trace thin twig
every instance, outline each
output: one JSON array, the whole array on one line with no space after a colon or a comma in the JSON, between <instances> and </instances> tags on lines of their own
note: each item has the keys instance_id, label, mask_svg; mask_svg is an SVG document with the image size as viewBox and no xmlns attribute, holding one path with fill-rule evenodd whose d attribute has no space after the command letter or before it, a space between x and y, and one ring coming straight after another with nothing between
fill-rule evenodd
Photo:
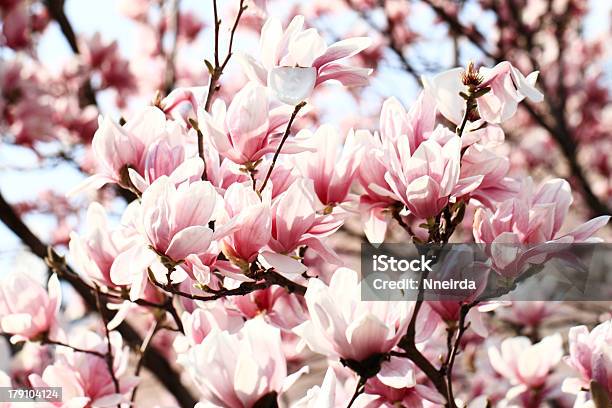
<instances>
[{"instance_id":1,"label":"thin twig","mask_svg":"<svg viewBox=\"0 0 612 408\"><path fill-rule=\"evenodd\" d=\"M116 377L114 370L114 361L111 344L110 333L103 309L102 303L100 297L100 291L97 287L96 294L96 303L100 317L101 317L104 328L105 336L107 344L107 352L105 358L108 370L114 385L115 391L118 395L120 392L119 383ZM120 408L119 404L117 408Z\"/></svg>"},{"instance_id":2,"label":"thin twig","mask_svg":"<svg viewBox=\"0 0 612 408\"><path fill-rule=\"evenodd\" d=\"M470 310L473 305L462 305L461 307L457 333L454 343L451 350L449 350L448 362L447 366L443 366L445 370L448 393L448 399L454 403L453 387L452 382L452 377L454 364L460 347L460 343L465 332L469 326L470 323L466 324L466 317Z\"/></svg>"},{"instance_id":3,"label":"thin twig","mask_svg":"<svg viewBox=\"0 0 612 408\"><path fill-rule=\"evenodd\" d=\"M283 146L287 139L290 134L291 127L297 115L302 108L307 104L304 100L296 105L292 114L288 122L280 143L274 154L272 162L261 186L258 190L260 194L263 192L272 173L273 169L280 154Z\"/></svg>"},{"instance_id":4,"label":"thin twig","mask_svg":"<svg viewBox=\"0 0 612 408\"><path fill-rule=\"evenodd\" d=\"M172 21L173 35L174 37L170 51L166 55L166 66L164 86L164 90L166 95L170 93L174 87L176 80L176 66L175 66L180 30L180 0L173 0L172 9Z\"/></svg>"},{"instance_id":5,"label":"thin twig","mask_svg":"<svg viewBox=\"0 0 612 408\"><path fill-rule=\"evenodd\" d=\"M146 353L150 345L153 338L157 332L160 327L158 320L155 320L153 324L149 330L141 345L139 349L140 356L137 362L134 375L138 377L142 369L145 358ZM138 387L138 385L132 390L131 401L132 406L135 400Z\"/></svg>"},{"instance_id":6,"label":"thin twig","mask_svg":"<svg viewBox=\"0 0 612 408\"><path fill-rule=\"evenodd\" d=\"M64 9L64 0L45 0L44 2L49 13L49 14L58 24L62 33L66 39L71 49L74 54L79 54L80 52L78 45L77 37ZM88 77L84 82L79 90L79 101L80 107L84 107L88 105L97 105L96 94L92 86L90 79Z\"/></svg>"},{"instance_id":7,"label":"thin twig","mask_svg":"<svg viewBox=\"0 0 612 408\"><path fill-rule=\"evenodd\" d=\"M421 87L422 85L421 77L404 54L402 47L398 44L393 35L394 24L386 13L385 14L387 25L384 29L380 28L373 20L370 14L361 9L352 2L352 0L344 0L348 7L358 14L360 18L374 30L378 32L383 36L387 37L389 42L388 46L391 51L396 55L405 71L413 77Z\"/></svg>"},{"instance_id":8,"label":"thin twig","mask_svg":"<svg viewBox=\"0 0 612 408\"><path fill-rule=\"evenodd\" d=\"M94 355L100 358L104 359L106 358L105 354L99 352L94 350L89 350L76 347L59 341L47 339L41 340L41 344L46 345L52 345L65 347L73 350L77 352L89 354Z\"/></svg>"},{"instance_id":9,"label":"thin twig","mask_svg":"<svg viewBox=\"0 0 612 408\"><path fill-rule=\"evenodd\" d=\"M351 408L353 404L356 400L360 394L362 394L365 390L365 385L367 381L367 380L360 376L355 389L355 390L347 406L347 408Z\"/></svg>"},{"instance_id":10,"label":"thin twig","mask_svg":"<svg viewBox=\"0 0 612 408\"><path fill-rule=\"evenodd\" d=\"M212 104L214 94L216 93L219 88L218 81L221 76L233 53L233 45L235 34L241 18L244 12L248 8L245 4L245 0L240 0L239 9L230 33L230 39L226 56L222 63L220 62L219 45L219 34L221 22L218 16L217 4L217 0L213 0L213 15L215 20L214 27L214 67L209 67L210 78L207 96L204 107L205 111L210 112L210 108Z\"/></svg>"},{"instance_id":11,"label":"thin twig","mask_svg":"<svg viewBox=\"0 0 612 408\"><path fill-rule=\"evenodd\" d=\"M232 296L242 296L253 292L257 290L262 290L274 285L283 286L289 293L295 293L302 296L306 293L306 287L289 280L276 272L272 270L264 270L256 276L259 280L264 280L259 282L242 282L237 288L231 289L227 289L223 288L218 290L214 290L210 288L205 288L209 295L198 295L182 291L171 284L164 284L156 280L153 274L149 272L149 280L156 286L169 293L193 300L204 301L211 301Z\"/></svg>"},{"instance_id":12,"label":"thin twig","mask_svg":"<svg viewBox=\"0 0 612 408\"><path fill-rule=\"evenodd\" d=\"M176 309L173 304L173 297L168 297L166 304L166 309L170 314L175 322L177 326L178 331L183 334L185 334L185 332L183 324L181 319Z\"/></svg>"}]
</instances>

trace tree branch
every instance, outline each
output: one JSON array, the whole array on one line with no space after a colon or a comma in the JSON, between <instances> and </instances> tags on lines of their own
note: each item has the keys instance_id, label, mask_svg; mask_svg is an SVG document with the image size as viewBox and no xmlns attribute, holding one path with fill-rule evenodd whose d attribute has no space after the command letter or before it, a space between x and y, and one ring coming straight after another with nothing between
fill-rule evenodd
<instances>
[{"instance_id":1,"label":"tree branch","mask_svg":"<svg viewBox=\"0 0 612 408\"><path fill-rule=\"evenodd\" d=\"M79 54L80 52L76 35L64 9L64 0L44 0L45 4L50 16L57 22L70 47L74 54ZM96 95L91 84L90 79L87 79L83 84L79 92L79 101L80 107L84 107L88 105L97 105Z\"/></svg>"},{"instance_id":2,"label":"tree branch","mask_svg":"<svg viewBox=\"0 0 612 408\"><path fill-rule=\"evenodd\" d=\"M277 160L281 152L283 146L291 132L291 127L297 115L302 108L307 104L304 100L296 105L292 114L288 122L280 143L277 149L274 154L272 162L270 166L262 184L258 191L260 195L263 192L275 166Z\"/></svg>"},{"instance_id":3,"label":"tree branch","mask_svg":"<svg viewBox=\"0 0 612 408\"><path fill-rule=\"evenodd\" d=\"M175 64L178 45L180 25L180 0L173 0L172 7L172 13L171 17L173 32L173 36L174 36L170 52L166 54L166 65L164 85L164 91L167 96L170 93L174 87L176 80L176 68Z\"/></svg>"},{"instance_id":4,"label":"tree branch","mask_svg":"<svg viewBox=\"0 0 612 408\"><path fill-rule=\"evenodd\" d=\"M238 25L243 13L246 9L245 0L240 0L238 12L231 30L229 44L226 56L222 63L220 62L219 43L219 33L221 22L218 16L217 4L217 0L212 0L213 5L214 29L214 67L207 62L207 66L209 70L210 76L208 91L204 108L208 113L212 104L214 94L216 93L219 88L218 82L233 53L233 44L234 38Z\"/></svg>"}]
</instances>

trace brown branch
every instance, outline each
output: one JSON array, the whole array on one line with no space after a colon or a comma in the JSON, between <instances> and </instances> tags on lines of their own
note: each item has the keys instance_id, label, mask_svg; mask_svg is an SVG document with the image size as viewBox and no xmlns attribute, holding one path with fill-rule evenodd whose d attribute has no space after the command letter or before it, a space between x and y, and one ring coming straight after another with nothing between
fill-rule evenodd
<instances>
[{"instance_id":1,"label":"brown branch","mask_svg":"<svg viewBox=\"0 0 612 408\"><path fill-rule=\"evenodd\" d=\"M103 312L103 308L102 303L100 299L100 292L99 288L95 288L97 289L95 294L96 304L97 309L102 321L106 340L107 344L107 351L105 355L105 359L107 366L108 371L114 385L115 393L120 394L120 389L118 380L116 377L114 369L114 360L110 336L110 332L108 328L108 323L106 319L106 313ZM120 405L117 407L120 408Z\"/></svg>"},{"instance_id":2,"label":"brown branch","mask_svg":"<svg viewBox=\"0 0 612 408\"><path fill-rule=\"evenodd\" d=\"M174 87L176 80L176 67L175 65L178 46L180 25L180 0L173 0L172 7L172 20L173 36L174 36L170 52L166 54L166 65L164 85L164 89L166 96L170 93Z\"/></svg>"},{"instance_id":3,"label":"brown branch","mask_svg":"<svg viewBox=\"0 0 612 408\"><path fill-rule=\"evenodd\" d=\"M153 284L166 292L192 300L205 301L211 301L233 296L241 296L249 294L257 290L265 289L275 285L282 286L290 293L295 293L302 296L306 293L306 287L296 283L286 278L272 270L265 270L255 276L259 281L249 282L242 282L237 288L231 289L224 288L217 290L209 288L204 289L210 295L198 295L182 291L171 284L166 284L159 282L151 272L149 272L149 279Z\"/></svg>"},{"instance_id":4,"label":"brown branch","mask_svg":"<svg viewBox=\"0 0 612 408\"><path fill-rule=\"evenodd\" d=\"M291 132L291 127L297 115L302 108L307 104L304 100L296 105L292 114L288 122L280 143L277 149L274 154L272 162L270 166L262 184L258 191L260 195L264 190L274 168L277 160L281 152L283 146Z\"/></svg>"},{"instance_id":5,"label":"brown branch","mask_svg":"<svg viewBox=\"0 0 612 408\"><path fill-rule=\"evenodd\" d=\"M165 387L174 397L182 408L193 407L197 401L191 394L190 390L181 383L179 374L173 369L163 355L152 349L145 360L145 366ZM0 219L35 255L44 260L47 256L47 246L38 237L34 235L0 193ZM83 284L82 280L75 278L76 273L66 264L64 268L67 273L61 275L62 279L70 283L83 299L90 309L95 309L95 300L88 286ZM137 331L126 322L124 322L117 328L123 338L130 344L141 344L142 340Z\"/></svg>"},{"instance_id":6,"label":"brown branch","mask_svg":"<svg viewBox=\"0 0 612 408\"><path fill-rule=\"evenodd\" d=\"M238 12L230 33L230 40L226 56L223 62L220 62L219 45L219 33L221 22L218 16L217 4L217 0L212 0L213 5L214 29L214 67L207 62L210 75L210 80L204 108L208 113L212 104L214 94L218 91L219 87L218 82L233 53L233 43L236 31L243 13L246 9L245 0L240 0Z\"/></svg>"},{"instance_id":7,"label":"brown branch","mask_svg":"<svg viewBox=\"0 0 612 408\"><path fill-rule=\"evenodd\" d=\"M90 354L98 357L104 359L106 358L105 354L99 352L94 350L89 350L76 347L59 341L47 339L43 339L40 344L47 345L51 345L65 347L81 353Z\"/></svg>"},{"instance_id":8,"label":"brown branch","mask_svg":"<svg viewBox=\"0 0 612 408\"><path fill-rule=\"evenodd\" d=\"M44 0L45 4L50 15L59 25L60 29L67 41L70 47L74 54L79 54L79 49L76 36L72 26L65 13L64 8L64 0Z\"/></svg>"},{"instance_id":9,"label":"brown branch","mask_svg":"<svg viewBox=\"0 0 612 408\"><path fill-rule=\"evenodd\" d=\"M365 22L374 30L387 37L389 41L388 48L396 55L405 71L411 75L416 80L418 84L422 86L421 77L405 55L401 47L396 40L393 35L394 24L385 12L385 16L387 24L386 28L383 29L377 26L368 13L362 10L351 1L353 0L345 0L346 5L359 15L361 19ZM383 8L384 10L384 3Z\"/></svg>"},{"instance_id":10,"label":"brown branch","mask_svg":"<svg viewBox=\"0 0 612 408\"><path fill-rule=\"evenodd\" d=\"M134 374L137 378L139 376L144 364L144 358L150 346L151 342L153 338L160 328L159 324L159 320L155 320L155 321L148 332L139 349L140 357L137 362ZM131 400L132 406L135 400L138 387L137 384L132 391Z\"/></svg>"},{"instance_id":11,"label":"brown branch","mask_svg":"<svg viewBox=\"0 0 612 408\"><path fill-rule=\"evenodd\" d=\"M80 53L80 52L76 35L72 26L64 10L64 0L44 0L45 5L50 15L58 24L71 49L75 55ZM83 84L79 92L79 101L80 107L84 107L88 105L97 105L96 95L89 78Z\"/></svg>"},{"instance_id":12,"label":"brown branch","mask_svg":"<svg viewBox=\"0 0 612 408\"><path fill-rule=\"evenodd\" d=\"M448 363L442 367L442 371L446 376L446 380L448 389L447 394L450 401L454 401L454 398L452 382L452 374L455 360L460 348L460 343L465 332L470 325L465 323L467 315L473 305L462 305L461 308L457 334L452 349L449 349L448 359Z\"/></svg>"},{"instance_id":13,"label":"brown branch","mask_svg":"<svg viewBox=\"0 0 612 408\"><path fill-rule=\"evenodd\" d=\"M450 14L441 6L432 0L423 0L424 3L428 4L440 19L446 23L451 31L468 39L486 56L492 59L496 59L494 54L485 48L485 36L475 28L467 28L454 16Z\"/></svg>"}]
</instances>

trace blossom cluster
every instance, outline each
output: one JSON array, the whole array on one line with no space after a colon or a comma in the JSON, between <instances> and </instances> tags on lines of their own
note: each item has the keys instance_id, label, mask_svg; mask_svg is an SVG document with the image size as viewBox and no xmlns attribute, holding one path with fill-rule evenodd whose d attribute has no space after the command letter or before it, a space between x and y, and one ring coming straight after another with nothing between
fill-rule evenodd
<instances>
[{"instance_id":1,"label":"blossom cluster","mask_svg":"<svg viewBox=\"0 0 612 408\"><path fill-rule=\"evenodd\" d=\"M267 17L261 26L258 51L233 56L247 81L235 90L220 81L244 10L251 6L265 16L265 2L239 2L225 60L215 51L214 61L205 61L209 72L207 86L176 86L117 121L106 113L90 124L93 105L71 100L75 121L88 122L70 127L41 89L62 78L44 78L35 70L2 71L3 95L17 89L15 98L3 98L1 109L18 144L32 144L32 135L57 138L56 126L66 126L85 138L93 125L88 162L89 177L71 189L66 200L94 199L87 207L84 228L68 233L65 258L49 246L45 260L51 274L46 286L22 273L13 273L0 283L0 330L23 355L0 373L0 386L62 387L64 401L43 406L78 407L144 406L136 392L147 379L144 367L151 349L181 372L197 407L473 407L608 406L612 400L612 319L604 313L592 327L577 326L564 333L541 335L536 328L554 312L554 303L513 304L499 301L363 301L359 274L338 243L345 230L359 226L358 234L374 245L397 240L444 246L467 230L464 240L490 245L535 245L601 242L595 235L610 222L605 214L571 228L568 215L574 198L568 181L557 178L542 180L513 176L504 127L519 115L519 106L543 102L537 71L527 73L505 60L491 67L469 65L422 77L423 89L409 109L393 96L381 102L377 126L344 128L316 116L317 95L330 87L363 87L374 71L356 64L376 46L370 37L357 36L330 43L299 14L285 25L276 17ZM119 99L143 85L129 71L116 46L95 36L81 46L79 67L74 67L72 89L113 88ZM148 56L164 62L163 36L173 23L182 42L193 43L204 23L177 12L175 21L153 21L145 1L123 2L123 11L156 41ZM510 281L519 278L527 253L491 250L491 271ZM60 284L60 279L73 285L99 316L71 319L69 310L78 295ZM3 26L9 47L20 48L37 24L27 24L17 29ZM127 200L119 215L103 194L116 190ZM499 322L530 331L504 337ZM28 121L41 108L58 121ZM411 36L398 28L389 33L397 41ZM171 82L159 77L155 88L177 83L178 71ZM215 49L220 23L215 3ZM405 17L400 7L392 14L398 23ZM9 14L26 5L12 2Z\"/></svg>"}]
</instances>

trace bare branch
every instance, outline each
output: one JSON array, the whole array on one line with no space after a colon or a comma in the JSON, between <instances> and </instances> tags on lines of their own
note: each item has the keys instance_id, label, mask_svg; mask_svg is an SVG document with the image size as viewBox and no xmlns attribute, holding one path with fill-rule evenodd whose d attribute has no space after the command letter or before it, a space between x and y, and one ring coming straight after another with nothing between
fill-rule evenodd
<instances>
[{"instance_id":1,"label":"bare branch","mask_svg":"<svg viewBox=\"0 0 612 408\"><path fill-rule=\"evenodd\" d=\"M288 137L290 135L291 127L297 115L302 108L307 104L304 100L296 105L292 114L287 124L287 126L280 143L277 149L274 154L272 162L270 166L262 184L258 191L260 195L265 188L268 181L275 166L277 160L281 152L282 148Z\"/></svg>"}]
</instances>

